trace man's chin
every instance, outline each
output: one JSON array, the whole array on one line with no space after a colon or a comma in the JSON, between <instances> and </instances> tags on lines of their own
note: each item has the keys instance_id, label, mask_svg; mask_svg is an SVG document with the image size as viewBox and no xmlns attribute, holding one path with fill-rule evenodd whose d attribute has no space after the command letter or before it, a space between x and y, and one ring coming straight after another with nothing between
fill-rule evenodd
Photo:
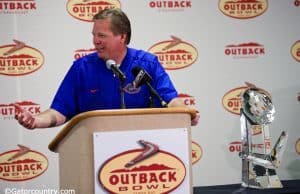
<instances>
[{"instance_id":1,"label":"man's chin","mask_svg":"<svg viewBox=\"0 0 300 194\"><path fill-rule=\"evenodd\" d=\"M104 60L105 62L108 58L104 55L102 54L104 53L98 52L98 57Z\"/></svg>"}]
</instances>

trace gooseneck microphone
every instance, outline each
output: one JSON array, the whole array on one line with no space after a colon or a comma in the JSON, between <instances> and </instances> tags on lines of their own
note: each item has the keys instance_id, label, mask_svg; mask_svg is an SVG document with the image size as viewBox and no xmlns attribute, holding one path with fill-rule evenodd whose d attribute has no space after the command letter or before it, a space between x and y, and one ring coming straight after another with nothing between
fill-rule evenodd
<instances>
[{"instance_id":1,"label":"gooseneck microphone","mask_svg":"<svg viewBox=\"0 0 300 194\"><path fill-rule=\"evenodd\" d=\"M148 82L151 82L152 81L152 77L143 69L140 67L136 66L132 69L132 73L135 77L135 79L132 84L135 88L137 88L144 84Z\"/></svg>"},{"instance_id":2,"label":"gooseneck microphone","mask_svg":"<svg viewBox=\"0 0 300 194\"><path fill-rule=\"evenodd\" d=\"M126 78L125 74L121 71L115 61L111 59L110 59L106 61L106 66L107 68L112 70L114 74L115 75L122 81L124 81Z\"/></svg>"},{"instance_id":3,"label":"gooseneck microphone","mask_svg":"<svg viewBox=\"0 0 300 194\"><path fill-rule=\"evenodd\" d=\"M144 84L146 84L147 85L149 89L151 94L150 99L150 104L152 104L152 100L152 96L154 96L158 98L160 102L162 107L167 107L167 103L166 103L152 86L150 83L152 80L152 78L148 72L144 69L140 67L136 66L132 68L132 73L135 77L135 78L132 84L133 86L133 87L137 88ZM151 106L152 107L154 105L151 105Z\"/></svg>"},{"instance_id":4,"label":"gooseneck microphone","mask_svg":"<svg viewBox=\"0 0 300 194\"><path fill-rule=\"evenodd\" d=\"M107 68L112 70L114 75L117 76L120 82L120 89L119 87L120 93L120 97L121 105L120 105L122 109L125 109L126 107L125 103L124 90L124 86L126 78L125 74L118 68L118 66L114 60L110 59L106 61L106 66Z\"/></svg>"}]
</instances>

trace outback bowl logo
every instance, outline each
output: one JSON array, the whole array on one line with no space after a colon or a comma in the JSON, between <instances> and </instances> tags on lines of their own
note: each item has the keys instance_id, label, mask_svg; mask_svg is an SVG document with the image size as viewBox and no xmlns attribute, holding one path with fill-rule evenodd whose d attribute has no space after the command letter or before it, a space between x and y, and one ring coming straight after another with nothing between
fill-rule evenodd
<instances>
[{"instance_id":1,"label":"outback bowl logo","mask_svg":"<svg viewBox=\"0 0 300 194\"><path fill-rule=\"evenodd\" d=\"M193 141L192 142L192 164L194 164L198 162L202 157L203 153L202 149L200 145Z\"/></svg>"},{"instance_id":2,"label":"outback bowl logo","mask_svg":"<svg viewBox=\"0 0 300 194\"><path fill-rule=\"evenodd\" d=\"M76 60L82 57L92 53L97 51L96 50L95 48L90 48L92 49L79 49L75 51L74 58Z\"/></svg>"},{"instance_id":3,"label":"outback bowl logo","mask_svg":"<svg viewBox=\"0 0 300 194\"><path fill-rule=\"evenodd\" d=\"M136 149L127 151L114 156L104 163L99 171L98 178L104 189L111 193L125 194L146 193L156 194L169 193L181 185L186 175L186 169L182 161L177 157L163 150L158 150L158 147L151 143L140 140L146 145L146 149Z\"/></svg>"},{"instance_id":4,"label":"outback bowl logo","mask_svg":"<svg viewBox=\"0 0 300 194\"><path fill-rule=\"evenodd\" d=\"M236 88L229 91L223 96L222 101L223 107L228 111L234 114L240 115L241 101L240 94L245 91L244 90L248 87L238 87L240 88Z\"/></svg>"},{"instance_id":5,"label":"outback bowl logo","mask_svg":"<svg viewBox=\"0 0 300 194\"><path fill-rule=\"evenodd\" d=\"M265 50L263 45L253 42L249 42L251 43L245 43L234 45L233 44L225 46L225 55L234 57L235 58L244 58L257 57L265 54Z\"/></svg>"},{"instance_id":6,"label":"outback bowl logo","mask_svg":"<svg viewBox=\"0 0 300 194\"><path fill-rule=\"evenodd\" d=\"M18 114L20 110L16 109L12 103L8 104L0 104L0 116L4 119L14 119L15 114ZM34 115L41 113L40 106L40 105L30 101L24 101L20 102L15 103L19 105L23 108L21 109L23 109L27 110Z\"/></svg>"},{"instance_id":7,"label":"outback bowl logo","mask_svg":"<svg viewBox=\"0 0 300 194\"><path fill-rule=\"evenodd\" d=\"M192 7L192 3L191 0L184 0L186 1L178 0L167 1L163 0L157 0L153 1L150 1L149 3L149 7L153 9L159 9L161 11L173 11L171 10L181 11L187 8L191 8Z\"/></svg>"},{"instance_id":8,"label":"outback bowl logo","mask_svg":"<svg viewBox=\"0 0 300 194\"><path fill-rule=\"evenodd\" d=\"M229 145L229 151L232 152L241 152L241 141L233 141L235 142L231 142Z\"/></svg>"},{"instance_id":9,"label":"outback bowl logo","mask_svg":"<svg viewBox=\"0 0 300 194\"><path fill-rule=\"evenodd\" d=\"M0 15L1 13L6 14L26 14L30 11L32 10L36 10L37 9L35 0L1 0L0 3Z\"/></svg>"},{"instance_id":10,"label":"outback bowl logo","mask_svg":"<svg viewBox=\"0 0 300 194\"><path fill-rule=\"evenodd\" d=\"M240 19L247 19L256 17L263 14L267 9L268 7L268 1L266 0L219 0L219 8L223 14L224 14L230 17Z\"/></svg>"},{"instance_id":11,"label":"outback bowl logo","mask_svg":"<svg viewBox=\"0 0 300 194\"><path fill-rule=\"evenodd\" d=\"M19 148L20 149L10 151L0 154L0 179L8 181L22 181L32 179L37 177L44 173L47 170L48 166L48 159L42 154L38 152L31 150L27 147L18 144Z\"/></svg>"},{"instance_id":12,"label":"outback bowl logo","mask_svg":"<svg viewBox=\"0 0 300 194\"><path fill-rule=\"evenodd\" d=\"M44 57L40 51L36 49L26 45L25 43L14 39L15 45L8 45L0 46L0 74L11 76L19 76L29 74L36 71L37 70L43 65L44 61Z\"/></svg>"},{"instance_id":13,"label":"outback bowl logo","mask_svg":"<svg viewBox=\"0 0 300 194\"><path fill-rule=\"evenodd\" d=\"M164 67L164 68L168 70L172 70L184 68L189 66L194 63L197 59L198 55L198 53L195 47L188 43L181 40L181 39L174 36L171 36L172 40L171 40L160 42L151 47L148 51L156 55Z\"/></svg>"},{"instance_id":14,"label":"outback bowl logo","mask_svg":"<svg viewBox=\"0 0 300 194\"><path fill-rule=\"evenodd\" d=\"M179 95L178 93L178 97L183 100L183 103L187 106L191 107L195 107L196 103L196 101L194 97L190 95L182 93L180 93Z\"/></svg>"},{"instance_id":15,"label":"outback bowl logo","mask_svg":"<svg viewBox=\"0 0 300 194\"><path fill-rule=\"evenodd\" d=\"M300 156L300 137L296 142L295 147L296 151Z\"/></svg>"},{"instance_id":16,"label":"outback bowl logo","mask_svg":"<svg viewBox=\"0 0 300 194\"><path fill-rule=\"evenodd\" d=\"M68 13L73 17L79 20L90 22L92 21L94 15L99 12L105 9L112 8L121 8L121 5L119 1L117 0L68 0L67 5L66 5Z\"/></svg>"},{"instance_id":17,"label":"outback bowl logo","mask_svg":"<svg viewBox=\"0 0 300 194\"><path fill-rule=\"evenodd\" d=\"M291 49L291 53L293 57L296 61L300 62L300 40L298 41L293 45Z\"/></svg>"},{"instance_id":18,"label":"outback bowl logo","mask_svg":"<svg viewBox=\"0 0 300 194\"><path fill-rule=\"evenodd\" d=\"M271 147L271 143L270 139L265 139L265 143L263 144L264 143L257 144L259 143L255 144L251 144L251 147L253 151L255 150L257 152L263 152L265 148L266 149L270 149ZM229 144L229 151L233 153L238 152L238 153L242 151L242 142L240 141L234 141Z\"/></svg>"}]
</instances>

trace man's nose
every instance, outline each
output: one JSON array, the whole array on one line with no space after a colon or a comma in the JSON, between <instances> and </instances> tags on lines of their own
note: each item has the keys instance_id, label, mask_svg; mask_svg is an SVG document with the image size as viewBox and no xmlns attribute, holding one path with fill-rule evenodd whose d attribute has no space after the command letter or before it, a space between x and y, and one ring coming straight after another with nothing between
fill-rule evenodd
<instances>
[{"instance_id":1,"label":"man's nose","mask_svg":"<svg viewBox=\"0 0 300 194\"><path fill-rule=\"evenodd\" d=\"M94 43L97 44L102 44L103 43L101 39L96 37L94 39Z\"/></svg>"}]
</instances>

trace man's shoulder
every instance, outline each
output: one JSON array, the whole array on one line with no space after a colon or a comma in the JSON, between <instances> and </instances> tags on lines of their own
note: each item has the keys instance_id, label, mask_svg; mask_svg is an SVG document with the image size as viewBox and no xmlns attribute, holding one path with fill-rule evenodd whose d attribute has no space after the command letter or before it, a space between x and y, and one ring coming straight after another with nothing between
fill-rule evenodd
<instances>
[{"instance_id":1,"label":"man's shoulder","mask_svg":"<svg viewBox=\"0 0 300 194\"><path fill-rule=\"evenodd\" d=\"M97 52L92 52L94 53L90 53L75 60L75 62L80 62L78 63L85 61L91 61L95 60L99 58L97 54Z\"/></svg>"},{"instance_id":2,"label":"man's shoulder","mask_svg":"<svg viewBox=\"0 0 300 194\"><path fill-rule=\"evenodd\" d=\"M73 65L77 66L78 67L84 67L89 64L90 67L92 65L90 64L95 64L99 63L99 58L97 52L93 52L93 53L88 54L79 58L74 61Z\"/></svg>"},{"instance_id":3,"label":"man's shoulder","mask_svg":"<svg viewBox=\"0 0 300 194\"><path fill-rule=\"evenodd\" d=\"M94 53L88 54L79 58L74 61L71 67L72 70L73 68L73 71L86 71L88 69L92 69L98 66L99 68L99 65L97 64L101 63L101 59L100 61L99 58L96 52Z\"/></svg>"},{"instance_id":4,"label":"man's shoulder","mask_svg":"<svg viewBox=\"0 0 300 194\"><path fill-rule=\"evenodd\" d=\"M129 51L131 54L133 58L134 56L135 60L142 61L152 62L156 60L157 56L147 51L141 49L137 49L129 48Z\"/></svg>"}]
</instances>

